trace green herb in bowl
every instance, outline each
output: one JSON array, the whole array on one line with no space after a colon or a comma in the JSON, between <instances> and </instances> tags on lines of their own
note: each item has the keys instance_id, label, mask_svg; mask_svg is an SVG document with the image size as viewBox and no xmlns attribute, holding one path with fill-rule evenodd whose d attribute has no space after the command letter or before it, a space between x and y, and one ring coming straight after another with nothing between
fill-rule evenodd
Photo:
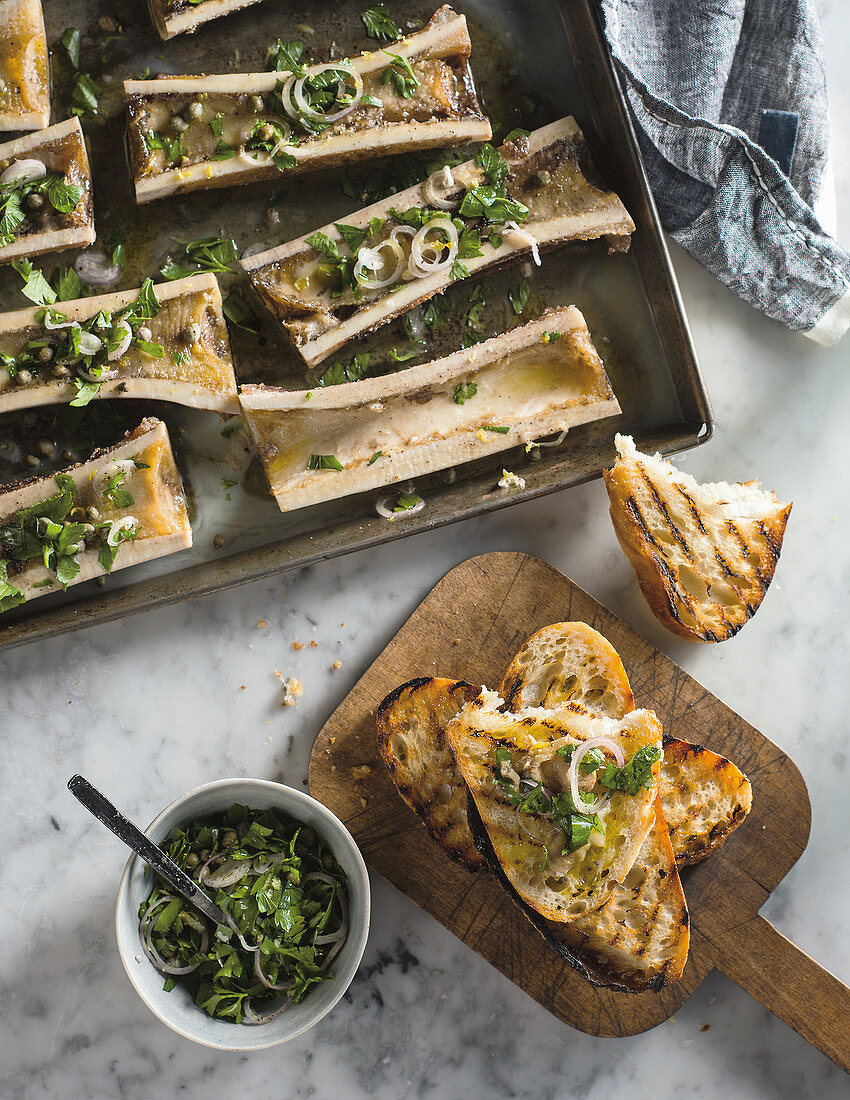
<instances>
[{"instance_id":1,"label":"green herb in bowl","mask_svg":"<svg viewBox=\"0 0 850 1100\"><path fill-rule=\"evenodd\" d=\"M285 819L272 809L254 811L236 803L223 813L174 829L162 849L201 886L226 915L228 926L215 926L157 876L155 888L139 908L141 943L150 962L167 977L164 989L171 990L180 982L190 991L196 1005L211 1016L236 1023L261 1024L277 1017L292 1004L300 1002L313 984L331 979L328 968L345 943L349 925L345 874L327 844L310 828Z\"/></svg>"}]
</instances>

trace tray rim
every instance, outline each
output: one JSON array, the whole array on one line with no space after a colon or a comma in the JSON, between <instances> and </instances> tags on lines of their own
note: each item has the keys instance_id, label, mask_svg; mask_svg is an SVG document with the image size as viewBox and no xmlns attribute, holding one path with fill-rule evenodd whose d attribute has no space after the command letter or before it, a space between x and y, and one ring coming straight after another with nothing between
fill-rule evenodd
<instances>
[{"instance_id":1,"label":"tray rim","mask_svg":"<svg viewBox=\"0 0 850 1100\"><path fill-rule=\"evenodd\" d=\"M547 484L498 496L488 492L494 480L488 470L471 474L461 485L446 487L429 510L391 525L367 512L341 523L301 533L155 577L125 584L105 594L95 594L33 611L0 626L0 649L10 648L91 625L113 622L123 617L253 581L468 519L569 488L601 475L604 462L600 459ZM714 431L713 415L676 278L628 108L593 0L549 0L561 13L565 34L589 102L594 110L583 62L574 48L570 28L575 21L594 48L592 61L605 85L606 101L599 109L612 110L626 147L617 154L625 161L615 175L627 182L631 205L630 210L643 231L640 248L651 253L639 266L640 279L657 335L669 364L677 363L690 387L687 395L695 403L695 418L655 427L635 435L638 444L670 455L708 442ZM589 141L602 164L611 161L596 139L599 127L595 123ZM646 283L659 282L665 293L655 297ZM682 387L673 376L677 396L682 397ZM463 495L478 497L464 505Z\"/></svg>"}]
</instances>

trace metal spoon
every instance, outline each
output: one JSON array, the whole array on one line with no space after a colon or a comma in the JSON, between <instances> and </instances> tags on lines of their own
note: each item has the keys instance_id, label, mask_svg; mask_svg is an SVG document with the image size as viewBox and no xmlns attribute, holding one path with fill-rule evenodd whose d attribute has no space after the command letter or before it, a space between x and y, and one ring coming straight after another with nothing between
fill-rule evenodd
<instances>
[{"instance_id":1,"label":"metal spoon","mask_svg":"<svg viewBox=\"0 0 850 1100\"><path fill-rule=\"evenodd\" d=\"M158 847L82 776L77 774L70 779L67 785L72 794L96 817L144 861L202 913L215 923L227 926L225 915L187 874L183 871Z\"/></svg>"}]
</instances>

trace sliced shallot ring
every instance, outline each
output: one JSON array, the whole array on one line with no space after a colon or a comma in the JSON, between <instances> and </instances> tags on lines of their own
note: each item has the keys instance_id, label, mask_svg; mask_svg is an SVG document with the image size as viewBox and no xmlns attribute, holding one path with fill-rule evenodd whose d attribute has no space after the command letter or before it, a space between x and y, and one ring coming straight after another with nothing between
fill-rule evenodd
<instances>
[{"instance_id":1,"label":"sliced shallot ring","mask_svg":"<svg viewBox=\"0 0 850 1100\"><path fill-rule=\"evenodd\" d=\"M541 262L537 239L527 230L522 228L514 221L508 221L501 227L500 232L504 235L512 236L522 242L530 245L534 262L537 266L541 266Z\"/></svg>"},{"instance_id":2,"label":"sliced shallot ring","mask_svg":"<svg viewBox=\"0 0 850 1100\"><path fill-rule=\"evenodd\" d=\"M279 1007L273 1011L265 1015L261 1016L255 1013L248 999L243 1003L243 1023L250 1025L261 1025L270 1022L289 1008L292 1002L287 1000Z\"/></svg>"},{"instance_id":3,"label":"sliced shallot ring","mask_svg":"<svg viewBox=\"0 0 850 1100\"><path fill-rule=\"evenodd\" d=\"M586 804L581 796L578 785L579 767L585 755L594 748L605 748L614 755L618 767L622 767L624 763L624 756L618 744L612 738L605 736L597 736L584 741L572 754L568 771L568 776L571 797L576 810L589 815L597 812L610 798L610 793L602 794L591 804Z\"/></svg>"},{"instance_id":4,"label":"sliced shallot ring","mask_svg":"<svg viewBox=\"0 0 850 1100\"><path fill-rule=\"evenodd\" d=\"M139 522L134 516L128 516L118 520L111 521L110 528L106 539L107 545L113 548L119 545L119 541L118 535L125 530L134 530L138 528Z\"/></svg>"},{"instance_id":5,"label":"sliced shallot ring","mask_svg":"<svg viewBox=\"0 0 850 1100\"><path fill-rule=\"evenodd\" d=\"M256 952L259 948L259 944L252 945L247 942L230 914L225 913L225 919L227 924L236 934L242 947L250 953Z\"/></svg>"},{"instance_id":6,"label":"sliced shallot ring","mask_svg":"<svg viewBox=\"0 0 850 1100\"><path fill-rule=\"evenodd\" d=\"M458 190L459 186L454 179L451 169L447 164L440 172L428 177L423 186L423 197L428 205L439 209L448 211L456 209L460 202L460 198L449 199L445 196L453 190ZM443 192L442 197L437 190L438 185Z\"/></svg>"},{"instance_id":7,"label":"sliced shallot ring","mask_svg":"<svg viewBox=\"0 0 850 1100\"><path fill-rule=\"evenodd\" d=\"M293 980L284 983L276 984L271 983L262 971L260 961L260 951L256 950L254 953L254 969L258 979L267 989L276 992L284 992L291 988L295 984Z\"/></svg>"},{"instance_id":8,"label":"sliced shallot ring","mask_svg":"<svg viewBox=\"0 0 850 1100\"><path fill-rule=\"evenodd\" d=\"M251 860L237 860L227 857L219 869L207 875L203 881L207 885L213 888L218 889L233 885L242 880L251 869Z\"/></svg>"},{"instance_id":9,"label":"sliced shallot ring","mask_svg":"<svg viewBox=\"0 0 850 1100\"><path fill-rule=\"evenodd\" d=\"M457 257L458 247L458 231L449 218L438 218L427 222L418 230L413 239L407 268L418 277L423 277L443 271L451 267ZM423 256L423 249L435 250L439 247L435 243L426 240L427 234L433 231L440 231L446 234L448 242L448 249L441 259L430 262Z\"/></svg>"},{"instance_id":10,"label":"sliced shallot ring","mask_svg":"<svg viewBox=\"0 0 850 1100\"><path fill-rule=\"evenodd\" d=\"M121 271L120 266L113 263L105 253L97 251L92 252L87 251L81 253L74 262L74 269L76 273L85 284L91 286L109 286L119 278Z\"/></svg>"},{"instance_id":11,"label":"sliced shallot ring","mask_svg":"<svg viewBox=\"0 0 850 1100\"><path fill-rule=\"evenodd\" d=\"M201 962L200 957L196 963L181 967L172 966L165 961L152 943L153 925L153 914L162 905L179 899L175 896L166 895L150 905L141 918L139 929L145 954L158 971L175 976L184 976L196 970ZM209 942L209 935L205 926L200 944L197 954L201 955L206 952Z\"/></svg>"},{"instance_id":12,"label":"sliced shallot ring","mask_svg":"<svg viewBox=\"0 0 850 1100\"><path fill-rule=\"evenodd\" d=\"M132 329L126 321L122 320L118 320L113 326L113 334L120 328L124 334L116 347L108 353L107 358L110 362L119 358L125 354L129 347L133 337Z\"/></svg>"},{"instance_id":13,"label":"sliced shallot ring","mask_svg":"<svg viewBox=\"0 0 850 1100\"><path fill-rule=\"evenodd\" d=\"M299 114L311 120L332 123L346 116L357 106L363 93L363 83L360 75L347 60L340 62L329 62L318 66L311 72L295 81L291 93L291 100ZM346 73L354 84L355 93L350 103L335 113L323 113L312 108L303 94L303 85L308 79L313 79L328 70L339 70ZM337 102L341 99L348 84L348 80L339 80L337 90Z\"/></svg>"},{"instance_id":14,"label":"sliced shallot ring","mask_svg":"<svg viewBox=\"0 0 850 1100\"><path fill-rule=\"evenodd\" d=\"M373 248L366 248L362 247L358 249L357 258L354 269L354 277L359 284L367 289L377 290L385 287L395 282L403 269L405 262L405 258L402 248L398 241L388 237ZM364 275L365 270L376 272L379 253L388 247L394 254L396 262L395 268L391 274L382 279L371 279L368 275Z\"/></svg>"},{"instance_id":15,"label":"sliced shallot ring","mask_svg":"<svg viewBox=\"0 0 850 1100\"><path fill-rule=\"evenodd\" d=\"M42 326L48 331L53 331L73 327L78 324L75 320L66 319L61 322L52 322L50 318L51 309L49 306L45 313L45 318Z\"/></svg>"},{"instance_id":16,"label":"sliced shallot ring","mask_svg":"<svg viewBox=\"0 0 850 1100\"><path fill-rule=\"evenodd\" d=\"M47 169L43 162L33 159L21 159L12 161L0 175L0 186L12 183L17 184L43 178L47 173Z\"/></svg>"}]
</instances>

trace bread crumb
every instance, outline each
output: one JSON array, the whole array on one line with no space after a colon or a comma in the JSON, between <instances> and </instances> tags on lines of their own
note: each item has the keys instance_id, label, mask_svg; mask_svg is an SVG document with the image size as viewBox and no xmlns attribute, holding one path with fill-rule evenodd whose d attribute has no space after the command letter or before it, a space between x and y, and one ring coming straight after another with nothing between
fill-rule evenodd
<instances>
[{"instance_id":1,"label":"bread crumb","mask_svg":"<svg viewBox=\"0 0 850 1100\"><path fill-rule=\"evenodd\" d=\"M461 644L461 639L459 638L455 638L452 644L456 646Z\"/></svg>"},{"instance_id":2,"label":"bread crumb","mask_svg":"<svg viewBox=\"0 0 850 1100\"><path fill-rule=\"evenodd\" d=\"M317 643L313 640L311 640L310 643L310 647L312 648L316 648L318 647Z\"/></svg>"},{"instance_id":3,"label":"bread crumb","mask_svg":"<svg viewBox=\"0 0 850 1100\"><path fill-rule=\"evenodd\" d=\"M276 678L281 679L282 677L282 671L278 669L274 669L273 674Z\"/></svg>"},{"instance_id":4,"label":"bread crumb","mask_svg":"<svg viewBox=\"0 0 850 1100\"><path fill-rule=\"evenodd\" d=\"M372 767L366 764L358 766L352 767L351 772L352 777L356 780L362 779L372 774Z\"/></svg>"},{"instance_id":5,"label":"bread crumb","mask_svg":"<svg viewBox=\"0 0 850 1100\"><path fill-rule=\"evenodd\" d=\"M298 642L292 641L292 647L294 651L299 651L303 648L303 644Z\"/></svg>"},{"instance_id":6,"label":"bread crumb","mask_svg":"<svg viewBox=\"0 0 850 1100\"><path fill-rule=\"evenodd\" d=\"M284 690L284 698L281 706L290 706L294 705L297 698L303 693L303 688L299 680L293 677L289 677L283 684Z\"/></svg>"},{"instance_id":7,"label":"bread crumb","mask_svg":"<svg viewBox=\"0 0 850 1100\"><path fill-rule=\"evenodd\" d=\"M361 806L365 808L367 805L367 800L365 797L361 796L360 798L360 802Z\"/></svg>"},{"instance_id":8,"label":"bread crumb","mask_svg":"<svg viewBox=\"0 0 850 1100\"><path fill-rule=\"evenodd\" d=\"M336 738L337 737L333 736L329 738L329 740L330 744L334 744L336 740Z\"/></svg>"},{"instance_id":9,"label":"bread crumb","mask_svg":"<svg viewBox=\"0 0 850 1100\"><path fill-rule=\"evenodd\" d=\"M330 666L334 669L340 669L342 666L342 662L338 660L337 660Z\"/></svg>"},{"instance_id":10,"label":"bread crumb","mask_svg":"<svg viewBox=\"0 0 850 1100\"><path fill-rule=\"evenodd\" d=\"M241 690L245 691L247 687L248 686L243 684L242 686L241 684Z\"/></svg>"},{"instance_id":11,"label":"bread crumb","mask_svg":"<svg viewBox=\"0 0 850 1100\"><path fill-rule=\"evenodd\" d=\"M266 620L264 619L260 619L257 624L258 628L262 628L266 626L267 624Z\"/></svg>"},{"instance_id":12,"label":"bread crumb","mask_svg":"<svg viewBox=\"0 0 850 1100\"><path fill-rule=\"evenodd\" d=\"M709 1030L711 1025L707 1023L700 1028L700 1032L706 1032Z\"/></svg>"},{"instance_id":13,"label":"bread crumb","mask_svg":"<svg viewBox=\"0 0 850 1100\"><path fill-rule=\"evenodd\" d=\"M331 765L331 772L337 771L336 770L337 766L335 765Z\"/></svg>"}]
</instances>

